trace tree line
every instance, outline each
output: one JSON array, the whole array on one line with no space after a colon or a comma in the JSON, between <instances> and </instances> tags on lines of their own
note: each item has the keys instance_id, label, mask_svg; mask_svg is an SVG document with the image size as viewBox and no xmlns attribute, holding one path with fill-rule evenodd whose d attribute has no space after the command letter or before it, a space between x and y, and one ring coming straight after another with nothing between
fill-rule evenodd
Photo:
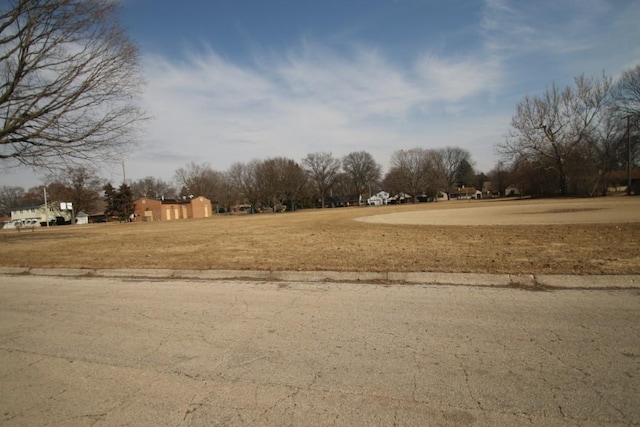
<instances>
[{"instance_id":1,"label":"tree line","mask_svg":"<svg viewBox=\"0 0 640 427\"><path fill-rule=\"evenodd\" d=\"M523 193L534 195L577 195L586 196L605 195L612 176L622 171L630 171L638 165L639 157L638 142L640 138L640 65L623 72L616 83L611 77L590 78L583 75L576 77L572 85L562 88L554 84L537 96L527 96L517 104L515 113L512 118L510 132L503 142L496 145L496 151L503 158L497 167L510 182L520 188ZM629 194L633 190L629 185L626 190Z\"/></svg>"},{"instance_id":2,"label":"tree line","mask_svg":"<svg viewBox=\"0 0 640 427\"><path fill-rule=\"evenodd\" d=\"M51 200L71 201L77 211L93 213L101 209L110 214L125 216L133 211L130 201L142 197L178 199L200 196L208 197L223 211L237 205L246 204L254 210L296 209L302 207L323 207L362 203L367 198L383 189L390 192L435 197L438 191L449 191L457 183L473 185L475 179L485 177L474 173L470 152L457 147L448 147L439 149L414 148L395 152L392 157L390 170L383 175L381 165L366 151L353 152L339 159L328 152L310 153L299 162L283 157L234 163L225 171L214 170L208 163L190 163L175 170L173 183L150 176L123 184L117 188L97 175L97 171L87 166L78 166L48 175L44 180L46 184L34 187L26 191L20 187L0 186L0 213L7 215L12 207L25 203L41 201L45 188Z\"/></svg>"}]
</instances>

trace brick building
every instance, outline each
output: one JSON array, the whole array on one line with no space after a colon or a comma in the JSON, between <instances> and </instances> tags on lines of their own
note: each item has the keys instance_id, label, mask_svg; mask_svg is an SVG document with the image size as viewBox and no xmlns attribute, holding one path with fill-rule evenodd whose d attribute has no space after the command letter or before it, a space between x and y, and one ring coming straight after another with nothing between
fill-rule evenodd
<instances>
[{"instance_id":1,"label":"brick building","mask_svg":"<svg viewBox=\"0 0 640 427\"><path fill-rule=\"evenodd\" d=\"M190 218L203 218L210 217L213 213L211 201L204 197L200 196L198 197L179 199L158 199L145 197L134 200L136 221L172 220Z\"/></svg>"}]
</instances>

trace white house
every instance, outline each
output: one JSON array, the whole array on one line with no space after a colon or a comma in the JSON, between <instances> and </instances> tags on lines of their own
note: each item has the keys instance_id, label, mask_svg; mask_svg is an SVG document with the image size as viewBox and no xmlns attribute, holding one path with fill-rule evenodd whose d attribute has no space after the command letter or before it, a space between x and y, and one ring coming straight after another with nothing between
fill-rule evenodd
<instances>
[{"instance_id":1,"label":"white house","mask_svg":"<svg viewBox=\"0 0 640 427\"><path fill-rule=\"evenodd\" d=\"M56 218L61 217L67 222L71 221L71 212L69 211L60 209L60 203L56 202L52 202L47 204L48 206L43 203L34 203L21 205L11 209L11 218L12 222L15 227L29 227L45 225L47 222L55 224Z\"/></svg>"},{"instance_id":2,"label":"white house","mask_svg":"<svg viewBox=\"0 0 640 427\"><path fill-rule=\"evenodd\" d=\"M82 211L80 211L76 216L76 224L88 224L89 222L89 215L86 213Z\"/></svg>"},{"instance_id":3,"label":"white house","mask_svg":"<svg viewBox=\"0 0 640 427\"><path fill-rule=\"evenodd\" d=\"M412 196L406 193L401 192L388 199L388 203L392 204L396 204L407 203L412 197Z\"/></svg>"},{"instance_id":4,"label":"white house","mask_svg":"<svg viewBox=\"0 0 640 427\"><path fill-rule=\"evenodd\" d=\"M374 195L367 199L367 205L373 206L377 206L386 205L388 202L390 194L384 191L380 191L380 192Z\"/></svg>"}]
</instances>

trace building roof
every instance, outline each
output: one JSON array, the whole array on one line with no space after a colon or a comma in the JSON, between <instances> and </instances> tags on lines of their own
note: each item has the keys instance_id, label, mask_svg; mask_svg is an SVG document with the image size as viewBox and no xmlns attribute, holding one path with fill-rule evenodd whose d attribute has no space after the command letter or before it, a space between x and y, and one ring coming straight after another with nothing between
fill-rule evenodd
<instances>
[{"instance_id":1,"label":"building roof","mask_svg":"<svg viewBox=\"0 0 640 427\"><path fill-rule=\"evenodd\" d=\"M461 187L463 188L459 188L455 191L450 192L453 194L476 194L476 193L478 190L474 187Z\"/></svg>"},{"instance_id":2,"label":"building roof","mask_svg":"<svg viewBox=\"0 0 640 427\"><path fill-rule=\"evenodd\" d=\"M627 174L627 170L614 170L616 171L611 171L606 175L608 179L615 180L626 180L628 176ZM640 169L632 169L631 172L631 179L640 179Z\"/></svg>"},{"instance_id":3,"label":"building roof","mask_svg":"<svg viewBox=\"0 0 640 427\"><path fill-rule=\"evenodd\" d=\"M44 205L44 201L35 201L37 202L30 201L32 202L28 202L17 205L11 208L12 211L23 210L32 209L36 209L41 207Z\"/></svg>"},{"instance_id":4,"label":"building roof","mask_svg":"<svg viewBox=\"0 0 640 427\"><path fill-rule=\"evenodd\" d=\"M133 201L136 202L139 200L144 200L142 199L157 201L161 202L163 204L189 204L195 199L202 198L206 200L210 200L202 195L197 197L172 198L164 198L142 197Z\"/></svg>"}]
</instances>

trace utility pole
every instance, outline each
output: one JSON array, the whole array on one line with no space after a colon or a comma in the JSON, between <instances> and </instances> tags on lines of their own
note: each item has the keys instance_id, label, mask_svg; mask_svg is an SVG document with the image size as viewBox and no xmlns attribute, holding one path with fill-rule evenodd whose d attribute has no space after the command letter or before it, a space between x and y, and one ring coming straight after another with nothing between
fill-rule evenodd
<instances>
[{"instance_id":1,"label":"utility pole","mask_svg":"<svg viewBox=\"0 0 640 427\"><path fill-rule=\"evenodd\" d=\"M628 153L627 166L627 189L626 191L627 195L631 195L631 159L632 161L631 154L631 148L630 125L630 119L631 115L626 115L627 123L627 149Z\"/></svg>"},{"instance_id":2,"label":"utility pole","mask_svg":"<svg viewBox=\"0 0 640 427\"><path fill-rule=\"evenodd\" d=\"M46 187L43 188L44 194L44 200L46 216L46 220L47 228L49 227L49 208L47 198L47 194Z\"/></svg>"}]
</instances>

